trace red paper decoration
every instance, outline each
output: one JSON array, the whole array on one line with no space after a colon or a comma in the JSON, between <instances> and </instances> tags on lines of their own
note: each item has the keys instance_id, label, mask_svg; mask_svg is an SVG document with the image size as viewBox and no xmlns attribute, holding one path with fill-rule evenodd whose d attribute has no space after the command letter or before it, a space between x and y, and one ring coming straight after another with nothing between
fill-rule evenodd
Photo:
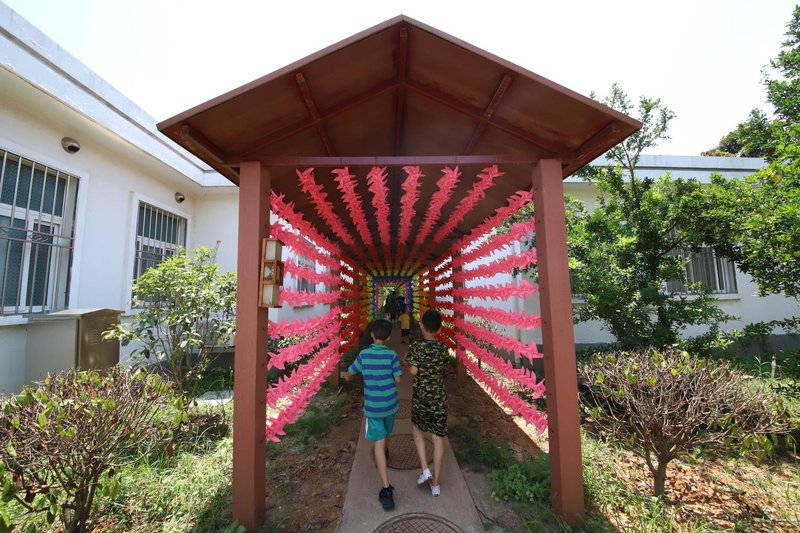
<instances>
[{"instance_id":1,"label":"red paper decoration","mask_svg":"<svg viewBox=\"0 0 800 533\"><path fill-rule=\"evenodd\" d=\"M367 177L369 188L373 195L373 204L378 225L378 231L385 258L387 269L390 256L390 208L388 204L388 188L386 184L386 168L373 167Z\"/></svg>"},{"instance_id":2,"label":"red paper decoration","mask_svg":"<svg viewBox=\"0 0 800 533\"><path fill-rule=\"evenodd\" d=\"M277 215L285 220L288 224L307 236L313 241L324 248L333 255L341 256L341 251L338 245L336 245L317 231L311 224L304 219L302 215L294 211L294 204L291 202L288 203L284 201L284 195L276 195L273 190L271 193L271 208Z\"/></svg>"}]
</instances>

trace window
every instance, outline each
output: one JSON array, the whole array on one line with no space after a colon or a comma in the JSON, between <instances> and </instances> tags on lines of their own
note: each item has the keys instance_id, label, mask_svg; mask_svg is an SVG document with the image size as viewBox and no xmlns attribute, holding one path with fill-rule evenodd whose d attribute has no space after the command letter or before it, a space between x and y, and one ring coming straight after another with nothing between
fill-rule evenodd
<instances>
[{"instance_id":1,"label":"window","mask_svg":"<svg viewBox=\"0 0 800 533\"><path fill-rule=\"evenodd\" d=\"M73 234L78 183L78 178L4 150L0 149L0 298L0 316L61 310L67 307L74 236Z\"/></svg>"},{"instance_id":2,"label":"window","mask_svg":"<svg viewBox=\"0 0 800 533\"><path fill-rule=\"evenodd\" d=\"M135 246L135 256L133 278L137 278L150 268L156 266L169 256L175 255L179 247L186 247L186 219L145 203L140 203L138 208L137 227Z\"/></svg>"},{"instance_id":3,"label":"window","mask_svg":"<svg viewBox=\"0 0 800 533\"><path fill-rule=\"evenodd\" d=\"M316 284L310 280L300 277L296 279L296 285L297 291L302 291L308 293L312 293L316 292ZM304 267L316 272L316 262L308 257L301 255L297 255L297 262L298 266Z\"/></svg>"},{"instance_id":4,"label":"window","mask_svg":"<svg viewBox=\"0 0 800 533\"><path fill-rule=\"evenodd\" d=\"M693 253L686 251L680 252L688 261L685 267L687 284L685 284L679 280L675 280L667 282L667 290L672 293L688 294L692 291L686 286L693 283L701 283L715 294L737 294L737 289L734 264L729 259L716 256L711 247L701 247L699 251Z\"/></svg>"}]
</instances>

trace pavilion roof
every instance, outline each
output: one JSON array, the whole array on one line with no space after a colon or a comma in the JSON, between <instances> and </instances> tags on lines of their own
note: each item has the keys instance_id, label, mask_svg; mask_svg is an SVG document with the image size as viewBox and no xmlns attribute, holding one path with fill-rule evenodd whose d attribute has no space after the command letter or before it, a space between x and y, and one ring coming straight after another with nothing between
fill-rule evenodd
<instances>
[{"instance_id":1,"label":"pavilion roof","mask_svg":"<svg viewBox=\"0 0 800 533\"><path fill-rule=\"evenodd\" d=\"M355 35L274 72L158 124L162 132L237 184L239 162L260 159L271 167L273 190L291 200L306 219L323 229L327 227L300 186L294 170L312 166L342 221L351 222L330 170L349 163L351 173L357 176L365 210L376 237L375 213L368 198L366 175L373 164L390 165L388 182L394 236L397 232L397 209L402 194L401 181L406 174L392 162L419 160L426 175L416 213L424 214L425 200L432 197L445 162L458 164L464 175L446 208L452 208L469 191L478 171L496 161L504 174L434 253L443 251L453 239L470 231L518 190L531 187L531 164L542 158L560 158L565 178L640 128L640 122L518 66L410 18L401 15Z\"/></svg>"}]
</instances>

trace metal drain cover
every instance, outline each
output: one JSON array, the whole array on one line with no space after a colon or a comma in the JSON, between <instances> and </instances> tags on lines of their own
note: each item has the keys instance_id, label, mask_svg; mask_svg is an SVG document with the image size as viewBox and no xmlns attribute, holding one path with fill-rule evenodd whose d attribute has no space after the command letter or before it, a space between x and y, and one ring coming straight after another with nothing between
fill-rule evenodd
<instances>
[{"instance_id":1,"label":"metal drain cover","mask_svg":"<svg viewBox=\"0 0 800 533\"><path fill-rule=\"evenodd\" d=\"M387 467L395 470L411 470L420 468L419 460L413 438L412 434L396 434L389 436L386 440L386 445L389 452L389 458L387 463ZM424 437L427 461L432 464L433 452L433 445L431 439ZM374 462L374 451L372 456Z\"/></svg>"},{"instance_id":2,"label":"metal drain cover","mask_svg":"<svg viewBox=\"0 0 800 533\"><path fill-rule=\"evenodd\" d=\"M374 530L374 533L464 533L461 529L451 522L445 519L434 515L423 513L410 513L395 517L384 523Z\"/></svg>"},{"instance_id":3,"label":"metal drain cover","mask_svg":"<svg viewBox=\"0 0 800 533\"><path fill-rule=\"evenodd\" d=\"M396 418L400 418L407 419L411 417L411 400L399 400L399 410L396 415Z\"/></svg>"}]
</instances>

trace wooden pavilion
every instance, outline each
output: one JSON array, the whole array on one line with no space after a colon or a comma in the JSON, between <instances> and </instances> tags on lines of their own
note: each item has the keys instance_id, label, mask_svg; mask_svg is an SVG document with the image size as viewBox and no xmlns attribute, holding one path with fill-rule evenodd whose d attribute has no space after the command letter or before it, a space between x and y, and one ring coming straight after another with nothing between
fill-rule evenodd
<instances>
[{"instance_id":1,"label":"wooden pavilion","mask_svg":"<svg viewBox=\"0 0 800 533\"><path fill-rule=\"evenodd\" d=\"M336 243L348 260L366 270L375 266L364 258L376 255L388 267L406 262L424 269L518 191L532 188L534 193L551 467L553 508L573 524L581 521L584 513L577 389L562 180L642 127L637 121L522 68L407 17L398 16L159 124L158 129L239 186L237 331L235 361L233 517L254 531L265 519L265 404L268 313L258 302L262 239L270 235L270 191L283 195L303 217ZM504 171L484 197L442 240L417 251L421 256L408 258L406 244L395 240L369 253L330 234L323 218L299 185L295 169L349 167L361 180L371 166L386 166L392 237L397 235L402 166L415 165L431 176L443 165L456 165L471 175L494 163ZM330 179L321 183L337 217L348 222L348 206ZM367 201L364 213L376 242L379 238L375 209ZM421 182L419 192L423 200L435 194L435 179ZM451 207L470 191L467 179L453 190Z\"/></svg>"}]
</instances>

